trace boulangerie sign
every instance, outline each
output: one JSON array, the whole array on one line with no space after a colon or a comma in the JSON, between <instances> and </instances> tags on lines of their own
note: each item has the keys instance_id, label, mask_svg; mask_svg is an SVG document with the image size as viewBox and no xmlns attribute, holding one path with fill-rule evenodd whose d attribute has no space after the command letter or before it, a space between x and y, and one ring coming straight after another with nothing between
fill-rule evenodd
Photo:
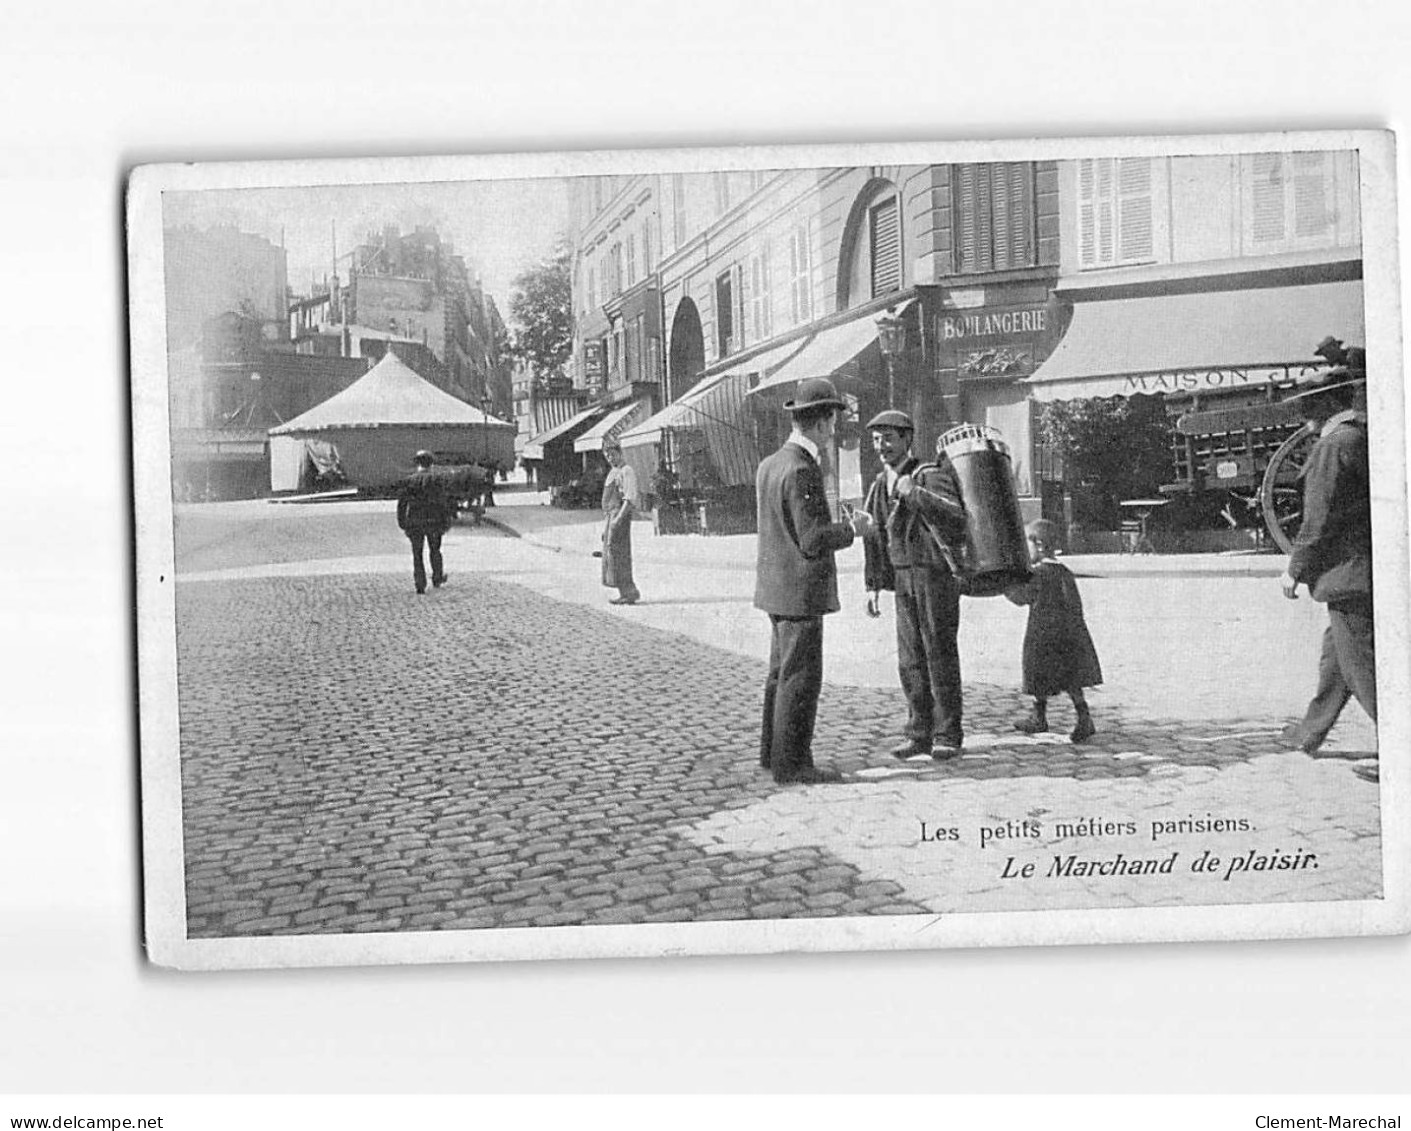
<instances>
[{"instance_id":1,"label":"boulangerie sign","mask_svg":"<svg viewBox=\"0 0 1411 1131\"><path fill-rule=\"evenodd\" d=\"M131 172L128 205L147 946L154 962L186 969L1381 934L1409 928L1406 451L1391 137L1343 132L145 166ZM1008 460L1027 554L1004 593L974 598L947 562L908 541L929 507L960 507L971 549L993 535L993 504L966 459ZM963 424L975 443L937 455L937 441ZM1166 381L1162 374L1241 375L1241 380Z\"/></svg>"}]
</instances>

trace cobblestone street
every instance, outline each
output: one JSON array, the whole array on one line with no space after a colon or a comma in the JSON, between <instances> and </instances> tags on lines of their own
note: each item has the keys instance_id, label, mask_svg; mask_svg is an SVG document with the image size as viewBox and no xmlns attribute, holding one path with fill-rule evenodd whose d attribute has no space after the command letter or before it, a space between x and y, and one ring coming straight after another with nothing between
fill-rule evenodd
<instances>
[{"instance_id":1,"label":"cobblestone street","mask_svg":"<svg viewBox=\"0 0 1411 1131\"><path fill-rule=\"evenodd\" d=\"M835 632L814 750L848 776L843 786L779 787L755 763L764 661L731 644L737 631L762 635L741 571L717 576L719 602L609 611L599 589L572 586L583 565L489 530L456 529L448 541L449 586L416 599L402 554L195 574L177 588L187 909L190 937L851 916L1376 897L1380 888L1377 786L1350 772L1367 747L1317 759L1286 751L1277 716L1198 722L1106 709L1096 739L1076 747L1060 732L1024 737L1010 727L1023 705L1013 686L978 672L966 685L967 753L952 763L892 762L879 752L896 739L900 698L887 668L854 679ZM1224 862L1204 874L1190 868L1205 850ZM690 617L715 617L720 631L690 630ZM1234 821L1216 833L1178 822ZM1055 728L1067 728L1067 713L1056 703ZM1120 857L1116 876L1096 867Z\"/></svg>"}]
</instances>

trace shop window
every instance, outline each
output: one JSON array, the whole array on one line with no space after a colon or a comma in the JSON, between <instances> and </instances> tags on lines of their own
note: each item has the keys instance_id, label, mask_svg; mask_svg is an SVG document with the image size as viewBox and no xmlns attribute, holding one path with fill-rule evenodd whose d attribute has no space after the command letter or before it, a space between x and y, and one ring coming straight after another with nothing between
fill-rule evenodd
<instances>
[{"instance_id":1,"label":"shop window","mask_svg":"<svg viewBox=\"0 0 1411 1131\"><path fill-rule=\"evenodd\" d=\"M767 242L750 260L748 279L750 322L750 337L753 342L765 341L772 336L772 297L770 289L769 248Z\"/></svg>"},{"instance_id":2,"label":"shop window","mask_svg":"<svg viewBox=\"0 0 1411 1131\"><path fill-rule=\"evenodd\" d=\"M1078 162L1078 218L1080 267L1089 268L1151 262L1155 260L1154 183L1152 158L1085 159Z\"/></svg>"},{"instance_id":3,"label":"shop window","mask_svg":"<svg viewBox=\"0 0 1411 1131\"><path fill-rule=\"evenodd\" d=\"M871 263L871 296L876 297L900 289L902 280L900 219L898 198L893 196L869 208L869 224Z\"/></svg>"},{"instance_id":4,"label":"shop window","mask_svg":"<svg viewBox=\"0 0 1411 1131\"><path fill-rule=\"evenodd\" d=\"M1244 232L1247 251L1266 252L1306 247L1331 245L1335 239L1336 193L1334 155L1330 152L1253 154L1244 160L1245 214Z\"/></svg>"},{"instance_id":5,"label":"shop window","mask_svg":"<svg viewBox=\"0 0 1411 1131\"><path fill-rule=\"evenodd\" d=\"M798 325L813 320L812 299L812 277L809 235L807 225L801 225L790 234L790 302L792 323Z\"/></svg>"},{"instance_id":6,"label":"shop window","mask_svg":"<svg viewBox=\"0 0 1411 1131\"><path fill-rule=\"evenodd\" d=\"M953 229L955 233L956 269L960 273L1015 269L1035 265L1037 251L1034 179L1034 165L1022 162L960 165L955 168Z\"/></svg>"}]
</instances>

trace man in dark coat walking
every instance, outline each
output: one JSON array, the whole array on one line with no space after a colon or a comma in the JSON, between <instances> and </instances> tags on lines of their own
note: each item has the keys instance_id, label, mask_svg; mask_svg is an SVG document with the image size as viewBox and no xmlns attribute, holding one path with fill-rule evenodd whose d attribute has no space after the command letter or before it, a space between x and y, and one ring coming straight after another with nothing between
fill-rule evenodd
<instances>
[{"instance_id":1,"label":"man in dark coat walking","mask_svg":"<svg viewBox=\"0 0 1411 1131\"><path fill-rule=\"evenodd\" d=\"M429 546L433 586L440 587L446 581L441 550L442 538L452 518L452 506L445 485L431 470L435 457L423 449L414 456L415 471L405 480L400 490L397 505L397 522L410 541L416 593L425 594L427 580L422 546Z\"/></svg>"},{"instance_id":2,"label":"man in dark coat walking","mask_svg":"<svg viewBox=\"0 0 1411 1131\"><path fill-rule=\"evenodd\" d=\"M959 485L949 464L923 464L911 453L915 425L906 413L888 409L868 422L874 448L884 465L872 484L863 506L874 524L865 542L865 582L874 610L880 590L894 590L899 677L909 708L904 741L888 752L899 760L925 754L942 760L959 756L963 742L961 674L957 640L959 624L959 590L953 570L964 547L966 516Z\"/></svg>"},{"instance_id":3,"label":"man in dark coat walking","mask_svg":"<svg viewBox=\"0 0 1411 1131\"><path fill-rule=\"evenodd\" d=\"M1300 474L1303 481L1303 518L1281 586L1285 596L1295 600L1299 583L1307 585L1313 600L1327 604L1330 622L1323 639L1316 691L1304 717L1291 736L1306 753L1318 750L1350 697L1355 696L1374 723L1377 719L1372 581L1372 545L1368 443L1365 417L1354 408L1357 389L1365 384L1364 374L1340 366L1303 380L1293 398L1307 424L1318 431L1318 438Z\"/></svg>"},{"instance_id":4,"label":"man in dark coat walking","mask_svg":"<svg viewBox=\"0 0 1411 1131\"><path fill-rule=\"evenodd\" d=\"M815 784L841 781L838 771L814 767L811 748L823 672L823 616L840 610L834 554L870 528L868 517L860 511L850 522L833 522L826 497L820 454L832 443L837 411L846 407L830 379L811 378L800 381L795 398L783 406L792 416L792 433L782 447L759 464L756 481L758 522L757 579L754 605L769 615L772 633L769 670L764 693L759 761L779 783Z\"/></svg>"}]
</instances>

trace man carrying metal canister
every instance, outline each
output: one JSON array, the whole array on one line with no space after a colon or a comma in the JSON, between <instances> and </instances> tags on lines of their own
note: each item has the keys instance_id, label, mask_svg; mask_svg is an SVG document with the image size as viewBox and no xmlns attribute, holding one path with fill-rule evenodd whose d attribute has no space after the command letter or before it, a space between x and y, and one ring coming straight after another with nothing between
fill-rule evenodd
<instances>
[{"instance_id":1,"label":"man carrying metal canister","mask_svg":"<svg viewBox=\"0 0 1411 1131\"><path fill-rule=\"evenodd\" d=\"M878 595L884 588L895 592L899 678L909 707L905 741L888 752L897 759L928 755L942 761L959 755L963 744L962 685L958 645L960 591L956 574L965 539L966 514L955 472L946 461L922 464L911 452L915 428L912 419L904 412L888 409L868 422L874 449L884 465L871 486L863 506L874 522L864 541L866 587L870 593L869 611L876 615Z\"/></svg>"}]
</instances>

